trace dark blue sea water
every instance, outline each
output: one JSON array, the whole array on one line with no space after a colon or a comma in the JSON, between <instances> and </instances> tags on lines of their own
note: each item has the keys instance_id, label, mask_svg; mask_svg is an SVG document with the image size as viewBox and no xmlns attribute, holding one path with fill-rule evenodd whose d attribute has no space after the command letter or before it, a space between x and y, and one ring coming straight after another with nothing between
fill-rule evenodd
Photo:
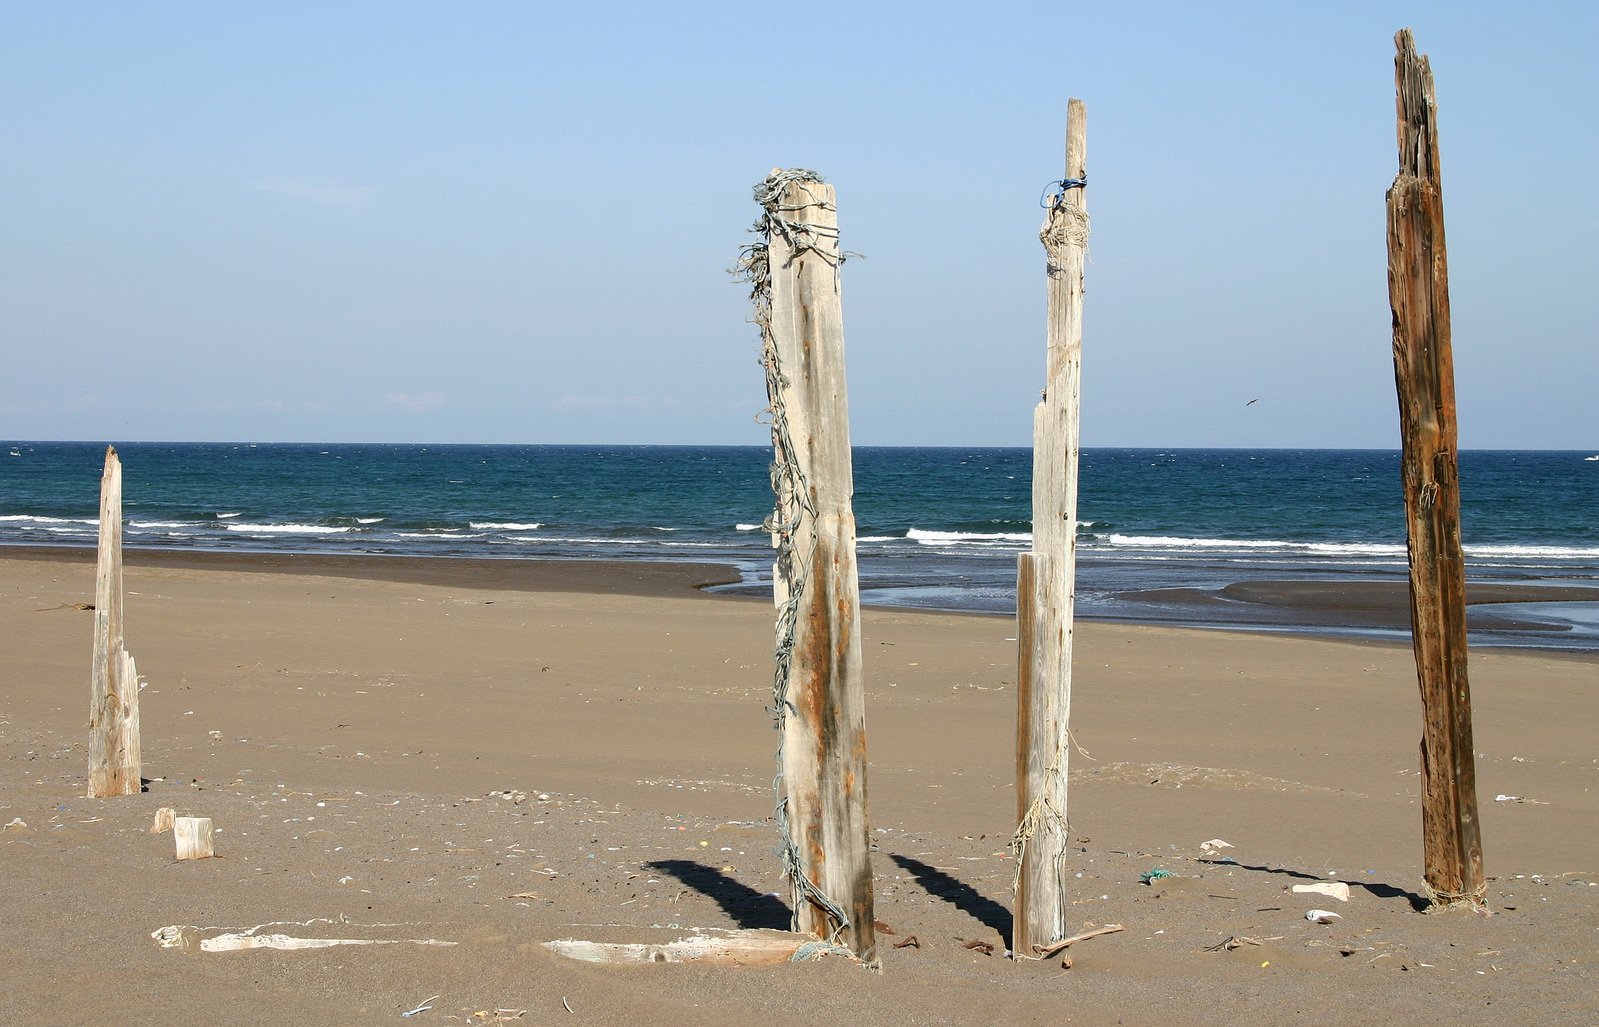
<instances>
[{"instance_id":1,"label":"dark blue sea water","mask_svg":"<svg viewBox=\"0 0 1599 1027\"><path fill-rule=\"evenodd\" d=\"M172 548L526 558L631 558L725 562L737 566L752 589L769 581L771 550L761 524L771 505L767 449L754 447L192 444L131 443L119 447L125 474L126 545ZM1389 451L1096 449L1084 452L1081 466L1079 616L1385 633L1372 625L1305 624L1290 611L1171 606L1148 590L1216 590L1239 580L1403 580L1406 573L1398 453ZM867 603L1004 612L1014 610L1015 554L1030 545L1030 450L1011 448L865 448L854 451L862 597ZM1584 452L1466 452L1461 455L1463 535L1471 580L1599 587L1599 454ZM0 544L93 545L103 444L0 442ZM1599 650L1599 603L1517 604L1517 613L1547 630L1524 633L1484 632L1480 642Z\"/></svg>"}]
</instances>

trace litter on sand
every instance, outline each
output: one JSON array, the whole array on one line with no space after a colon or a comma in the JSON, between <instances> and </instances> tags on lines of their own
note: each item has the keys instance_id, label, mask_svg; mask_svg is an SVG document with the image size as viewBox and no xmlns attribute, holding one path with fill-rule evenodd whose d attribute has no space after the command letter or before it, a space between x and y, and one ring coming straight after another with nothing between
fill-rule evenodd
<instances>
[{"instance_id":1,"label":"litter on sand","mask_svg":"<svg viewBox=\"0 0 1599 1027\"><path fill-rule=\"evenodd\" d=\"M436 995L423 1000L423 1002L414 1008L400 1014L403 1017L412 1017L433 1008L431 1003L441 996Z\"/></svg>"},{"instance_id":2,"label":"litter on sand","mask_svg":"<svg viewBox=\"0 0 1599 1027\"><path fill-rule=\"evenodd\" d=\"M1310 909L1305 915L1305 919L1311 922L1321 924L1331 924L1334 920L1342 919L1341 915L1331 911L1319 909Z\"/></svg>"},{"instance_id":3,"label":"litter on sand","mask_svg":"<svg viewBox=\"0 0 1599 1027\"><path fill-rule=\"evenodd\" d=\"M1303 894L1316 894L1345 902L1349 900L1350 892L1349 885L1344 882L1318 882L1310 884L1297 884L1292 887L1292 892Z\"/></svg>"}]
</instances>

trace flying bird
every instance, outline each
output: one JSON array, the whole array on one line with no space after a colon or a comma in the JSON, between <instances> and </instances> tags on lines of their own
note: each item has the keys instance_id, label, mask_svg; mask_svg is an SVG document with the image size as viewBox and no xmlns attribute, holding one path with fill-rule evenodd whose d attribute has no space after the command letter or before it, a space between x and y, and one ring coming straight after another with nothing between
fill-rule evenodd
<instances>
[{"instance_id":1,"label":"flying bird","mask_svg":"<svg viewBox=\"0 0 1599 1027\"><path fill-rule=\"evenodd\" d=\"M1245 405L1246 407L1255 404L1260 400L1257 398L1248 401Z\"/></svg>"}]
</instances>

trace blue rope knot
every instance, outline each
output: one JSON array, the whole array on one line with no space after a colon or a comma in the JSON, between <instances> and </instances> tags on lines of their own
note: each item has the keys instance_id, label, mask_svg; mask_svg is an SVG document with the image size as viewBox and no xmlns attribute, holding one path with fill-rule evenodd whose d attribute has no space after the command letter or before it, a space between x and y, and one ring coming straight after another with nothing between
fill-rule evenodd
<instances>
[{"instance_id":1,"label":"blue rope knot","mask_svg":"<svg viewBox=\"0 0 1599 1027\"><path fill-rule=\"evenodd\" d=\"M1055 209L1063 203L1066 193L1072 189L1086 189L1086 177L1064 179L1048 183L1040 197L1040 206L1045 209Z\"/></svg>"}]
</instances>

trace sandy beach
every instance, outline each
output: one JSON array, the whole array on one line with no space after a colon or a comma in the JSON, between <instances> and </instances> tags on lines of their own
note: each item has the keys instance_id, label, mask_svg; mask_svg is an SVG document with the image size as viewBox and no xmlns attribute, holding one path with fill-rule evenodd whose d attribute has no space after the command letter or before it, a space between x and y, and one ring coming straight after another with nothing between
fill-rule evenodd
<instances>
[{"instance_id":1,"label":"sandy beach","mask_svg":"<svg viewBox=\"0 0 1599 1027\"><path fill-rule=\"evenodd\" d=\"M548 940L665 941L698 931L788 926L771 819L774 735L764 708L771 686L770 603L696 591L737 577L716 566L127 553L127 644L141 672L145 794L85 800L92 553L0 551L0 856L4 864L0 983L6 1022L741 1024L776 1019L878 1023L1593 1023L1599 1016L1599 660L1544 652L1474 651L1470 662L1489 912L1420 913L1421 851L1417 782L1420 705L1406 645L1095 622L1077 628L1071 807L1075 922L1126 929L1073 945L1072 962L1007 960L1016 642L1010 618L868 609L863 616L880 974L836 958L778 967L593 966L549 953ZM172 836L147 833L159 807L214 819L217 859L176 862ZM291 951L200 951L197 938L248 931L385 943ZM1289 890L1312 881L1347 881L1348 902ZM1341 915L1326 926L1304 919L1317 906Z\"/></svg>"}]
</instances>

